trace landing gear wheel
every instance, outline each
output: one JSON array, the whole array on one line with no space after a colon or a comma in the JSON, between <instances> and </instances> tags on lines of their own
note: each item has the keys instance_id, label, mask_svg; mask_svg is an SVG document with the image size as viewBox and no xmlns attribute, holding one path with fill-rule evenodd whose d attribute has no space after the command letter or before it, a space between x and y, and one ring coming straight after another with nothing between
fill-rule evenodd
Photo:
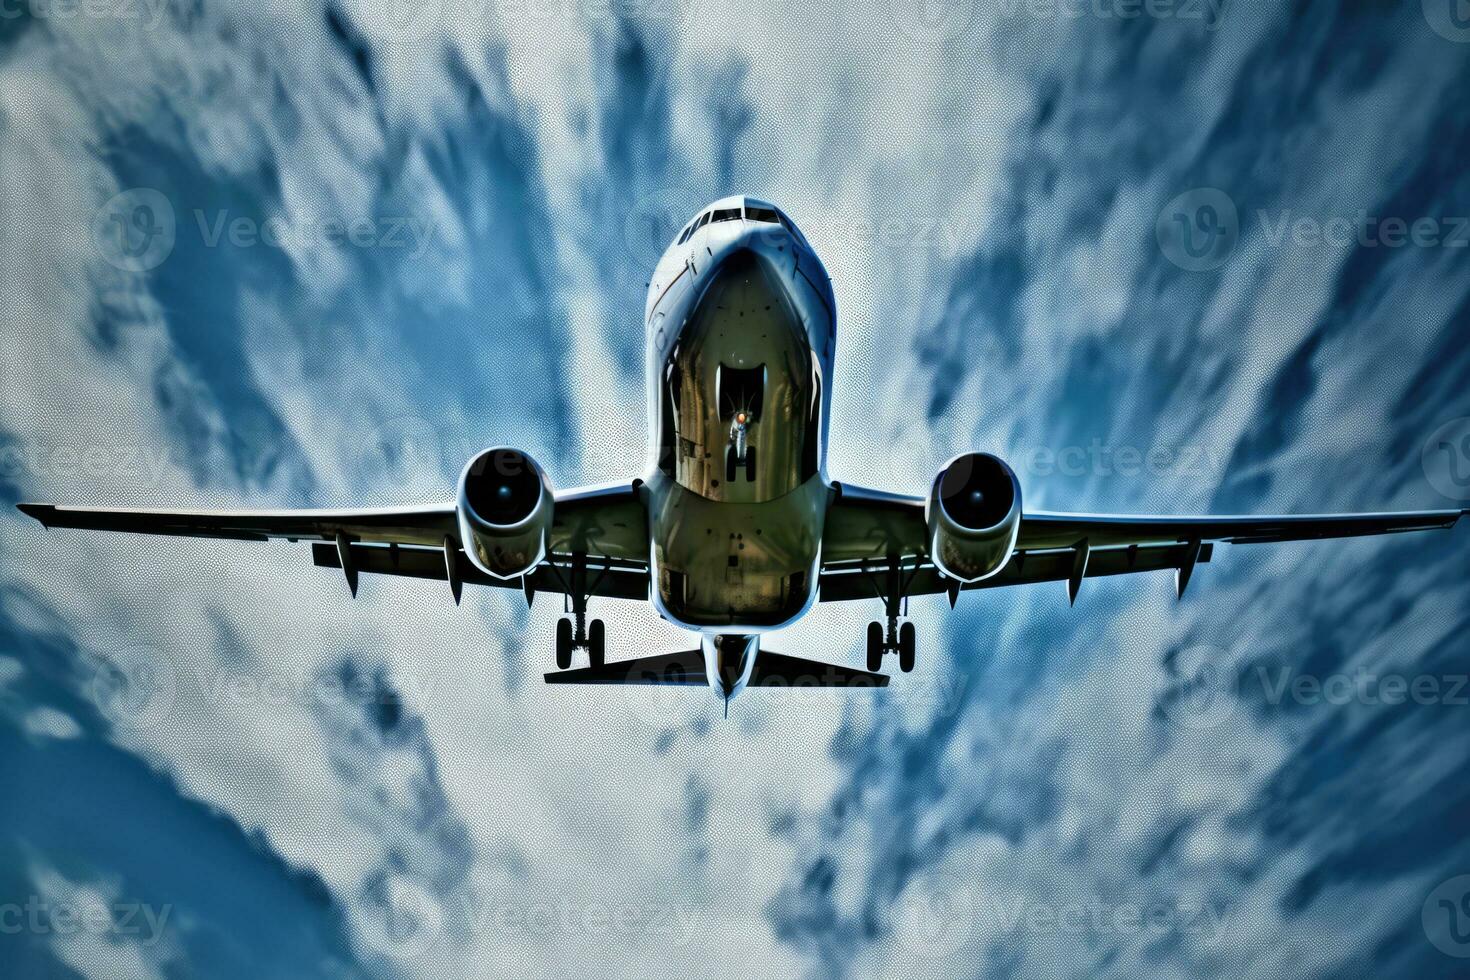
<instances>
[{"instance_id":1,"label":"landing gear wheel","mask_svg":"<svg viewBox=\"0 0 1470 980\"><path fill-rule=\"evenodd\" d=\"M883 628L879 622L870 622L867 631L866 664L867 668L870 672L876 672L881 669L884 650L884 643Z\"/></svg>"},{"instance_id":2,"label":"landing gear wheel","mask_svg":"<svg viewBox=\"0 0 1470 980\"><path fill-rule=\"evenodd\" d=\"M605 651L605 626L603 621L599 619L594 619L589 622L587 641L590 666L595 667L600 667L604 665Z\"/></svg>"},{"instance_id":3,"label":"landing gear wheel","mask_svg":"<svg viewBox=\"0 0 1470 980\"><path fill-rule=\"evenodd\" d=\"M555 637L555 658L558 669L564 670L570 667L572 655L572 624L569 618L563 617L557 621Z\"/></svg>"},{"instance_id":4,"label":"landing gear wheel","mask_svg":"<svg viewBox=\"0 0 1470 980\"><path fill-rule=\"evenodd\" d=\"M748 446L746 452L746 457L744 463L746 482L754 482L756 474L756 450L754 446Z\"/></svg>"},{"instance_id":5,"label":"landing gear wheel","mask_svg":"<svg viewBox=\"0 0 1470 980\"><path fill-rule=\"evenodd\" d=\"M903 622L900 628L898 645L900 670L905 673L911 672L915 667L916 644L916 631L912 622Z\"/></svg>"}]
</instances>

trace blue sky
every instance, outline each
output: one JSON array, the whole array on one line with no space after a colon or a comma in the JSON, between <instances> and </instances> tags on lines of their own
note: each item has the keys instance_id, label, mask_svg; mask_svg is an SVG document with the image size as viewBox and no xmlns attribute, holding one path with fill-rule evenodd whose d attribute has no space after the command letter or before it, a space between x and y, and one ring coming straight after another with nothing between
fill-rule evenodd
<instances>
[{"instance_id":1,"label":"blue sky","mask_svg":"<svg viewBox=\"0 0 1470 980\"><path fill-rule=\"evenodd\" d=\"M0 24L1 498L165 506L368 505L447 499L462 461L487 444L524 446L562 488L638 474L646 460L640 317L646 276L666 241L700 204L740 191L781 203L825 258L840 306L831 475L917 493L952 453L988 449L1015 463L1030 507L1063 510L1276 512L1461 506L1470 406L1470 177L1469 26L1453 3L1129 4L1120 0L710 6L694 2L165 5L116 1L85 9L14 3ZM300 546L45 533L11 511L0 535L0 952L14 976L773 976L1453 976L1465 962L1439 898L1470 888L1467 818L1467 533L1217 551L1181 604L1164 576L1090 583L1072 609L1060 587L915 601L920 667L874 699L746 695L725 722L698 692L546 689L556 604L474 593L457 609L442 584L369 580L356 600ZM854 663L870 608L820 608L769 646ZM645 608L604 605L612 657L688 642ZM1385 678L1428 685L1391 705Z\"/></svg>"}]
</instances>

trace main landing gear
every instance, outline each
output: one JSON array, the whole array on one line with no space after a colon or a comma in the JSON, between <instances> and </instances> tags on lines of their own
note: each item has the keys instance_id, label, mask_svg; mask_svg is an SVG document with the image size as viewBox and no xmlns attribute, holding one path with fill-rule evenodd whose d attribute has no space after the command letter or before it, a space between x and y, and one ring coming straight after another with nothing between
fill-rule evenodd
<instances>
[{"instance_id":1,"label":"main landing gear","mask_svg":"<svg viewBox=\"0 0 1470 980\"><path fill-rule=\"evenodd\" d=\"M898 654L900 671L907 673L914 669L916 652L916 631L912 622L905 621L898 625L897 617L889 617L886 632L883 624L875 621L869 623L867 630L867 669L872 672L880 671L885 653L894 652Z\"/></svg>"},{"instance_id":2,"label":"main landing gear","mask_svg":"<svg viewBox=\"0 0 1470 980\"><path fill-rule=\"evenodd\" d=\"M574 649L585 649L588 653L589 665L600 668L605 662L606 636L605 625L601 619L587 619L587 603L600 581L601 574L589 586L587 582L586 554L576 552L572 557L569 581L561 576L561 572L553 562L548 565L561 580L568 614L557 621L555 637L555 660L557 668L564 670L570 667Z\"/></svg>"},{"instance_id":3,"label":"main landing gear","mask_svg":"<svg viewBox=\"0 0 1470 980\"><path fill-rule=\"evenodd\" d=\"M885 602L886 624L872 621L867 627L866 664L868 671L876 672L881 669L884 655L890 652L897 652L900 671L907 673L915 669L916 633L914 625L908 621L899 622L901 613L906 611L906 591L914 572L905 577L896 558L890 558L886 572L886 589L878 589L875 580L875 593Z\"/></svg>"},{"instance_id":4,"label":"main landing gear","mask_svg":"<svg viewBox=\"0 0 1470 980\"><path fill-rule=\"evenodd\" d=\"M605 661L605 624L599 619L587 620L584 613L571 617L563 616L558 620L556 629L555 652L557 669L566 669L570 667L574 649L587 649L590 666L601 667Z\"/></svg>"}]
</instances>

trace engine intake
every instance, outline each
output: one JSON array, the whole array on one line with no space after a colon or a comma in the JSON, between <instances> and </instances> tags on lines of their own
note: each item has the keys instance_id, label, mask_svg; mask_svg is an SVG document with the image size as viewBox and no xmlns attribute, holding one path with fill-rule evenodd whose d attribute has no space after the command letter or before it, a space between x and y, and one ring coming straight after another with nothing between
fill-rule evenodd
<instances>
[{"instance_id":1,"label":"engine intake","mask_svg":"<svg viewBox=\"0 0 1470 980\"><path fill-rule=\"evenodd\" d=\"M470 560L485 573L501 579L516 578L534 569L545 556L546 536L552 522L554 499L550 485L540 466L528 455L516 449L497 447L483 451L471 460L461 475L457 504L460 539Z\"/></svg>"},{"instance_id":2,"label":"engine intake","mask_svg":"<svg viewBox=\"0 0 1470 980\"><path fill-rule=\"evenodd\" d=\"M934 482L926 510L931 558L945 575L965 583L980 581L997 573L1003 568L1014 550L1021 523L1021 489L1014 471L998 457L985 453L972 453L956 457L940 473Z\"/></svg>"}]
</instances>

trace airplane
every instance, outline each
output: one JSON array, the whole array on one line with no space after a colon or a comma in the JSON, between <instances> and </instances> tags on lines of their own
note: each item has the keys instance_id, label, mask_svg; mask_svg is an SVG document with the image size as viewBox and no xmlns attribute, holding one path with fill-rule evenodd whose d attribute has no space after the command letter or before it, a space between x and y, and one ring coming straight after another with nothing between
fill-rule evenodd
<instances>
[{"instance_id":1,"label":"airplane","mask_svg":"<svg viewBox=\"0 0 1470 980\"><path fill-rule=\"evenodd\" d=\"M996 454L962 453L941 468L924 496L906 496L828 479L826 464L836 337L836 306L829 278L809 240L781 208L754 197L730 195L698 211L679 231L654 268L645 303L647 398L651 436L646 473L624 482L558 492L538 462L512 446L487 448L466 463L453 502L386 509L208 511L18 504L44 526L244 540L309 541L316 566L340 569L354 598L361 573L445 580L457 605L465 583L521 590L528 605L542 591L564 597L547 683L705 685L726 702L746 687L883 687L883 658L895 654L901 673L915 668L915 629L906 612L911 597L945 594L952 608L963 591L1063 581L1073 604L1084 579L1172 569L1178 598L1218 543L1252 544L1452 528L1470 509L1298 516L1137 516L1027 511L1016 472ZM866 627L866 670L761 649L761 635L791 625L819 602L880 601L885 618ZM592 598L649 601L663 618L698 635L698 647L608 663L604 622L587 616ZM575 651L586 651L587 665L571 667Z\"/></svg>"}]
</instances>

